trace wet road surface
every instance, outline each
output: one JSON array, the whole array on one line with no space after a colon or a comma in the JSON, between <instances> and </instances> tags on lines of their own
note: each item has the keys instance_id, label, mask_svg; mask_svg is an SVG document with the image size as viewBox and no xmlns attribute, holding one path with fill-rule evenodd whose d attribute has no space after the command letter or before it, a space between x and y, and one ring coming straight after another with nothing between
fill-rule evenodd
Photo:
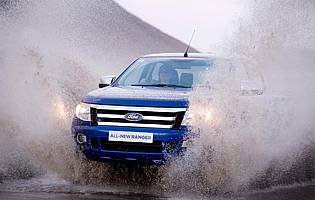
<instances>
[{"instance_id":1,"label":"wet road surface","mask_svg":"<svg viewBox=\"0 0 315 200\"><path fill-rule=\"evenodd\" d=\"M0 200L25 200L38 199L42 200L46 199L67 200L78 199L87 200L91 200L95 199L99 200L104 199L201 199L224 200L263 200L267 199L274 200L311 200L315 199L315 181L287 186L279 186L269 189L249 192L238 194L219 196L205 195L186 193L188 194L169 193L165 193L149 186L143 185L138 186L126 185L108 185L104 186L84 185L76 185L57 177L54 174L41 177L25 180L4 181L3 183L0 183Z\"/></svg>"}]
</instances>

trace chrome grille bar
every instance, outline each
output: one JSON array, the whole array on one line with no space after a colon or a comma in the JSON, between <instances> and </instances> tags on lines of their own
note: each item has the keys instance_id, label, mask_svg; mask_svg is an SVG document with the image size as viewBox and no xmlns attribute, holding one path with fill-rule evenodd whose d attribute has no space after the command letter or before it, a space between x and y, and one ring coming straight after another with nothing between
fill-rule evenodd
<instances>
[{"instance_id":1,"label":"chrome grille bar","mask_svg":"<svg viewBox=\"0 0 315 200\"><path fill-rule=\"evenodd\" d=\"M160 128L172 128L176 123L176 118L179 113L183 115L187 108L151 107L124 106L108 105L103 105L93 104L91 107L96 110L95 116L96 124L100 126L114 126L133 127L137 127ZM141 119L138 121L131 121L126 119L125 114L137 113L141 115Z\"/></svg>"},{"instance_id":2,"label":"chrome grille bar","mask_svg":"<svg viewBox=\"0 0 315 200\"><path fill-rule=\"evenodd\" d=\"M150 120L167 121L174 121L175 119L175 117L169 117L153 116L143 116L143 120ZM108 114L97 114L97 117L102 118L121 119L125 119L125 115Z\"/></svg>"},{"instance_id":3,"label":"chrome grille bar","mask_svg":"<svg viewBox=\"0 0 315 200\"><path fill-rule=\"evenodd\" d=\"M153 124L149 124L133 123L128 123L112 122L98 122L98 125L115 126L122 126L135 127L139 127L156 128L172 128L173 125L169 125Z\"/></svg>"}]
</instances>

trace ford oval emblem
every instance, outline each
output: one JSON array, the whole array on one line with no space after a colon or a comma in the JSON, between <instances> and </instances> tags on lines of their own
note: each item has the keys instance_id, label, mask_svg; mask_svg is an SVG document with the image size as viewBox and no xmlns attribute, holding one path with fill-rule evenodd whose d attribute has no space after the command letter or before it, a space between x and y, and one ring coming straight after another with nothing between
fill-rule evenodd
<instances>
[{"instance_id":1,"label":"ford oval emblem","mask_svg":"<svg viewBox=\"0 0 315 200\"><path fill-rule=\"evenodd\" d=\"M124 116L126 120L130 121L134 121L134 122L143 120L143 115L142 115L139 113L128 113Z\"/></svg>"}]
</instances>

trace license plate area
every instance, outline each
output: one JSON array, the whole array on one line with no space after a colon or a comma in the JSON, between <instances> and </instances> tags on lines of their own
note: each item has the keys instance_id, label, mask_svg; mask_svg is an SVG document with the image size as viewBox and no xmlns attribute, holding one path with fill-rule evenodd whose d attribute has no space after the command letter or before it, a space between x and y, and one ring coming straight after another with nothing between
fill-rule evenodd
<instances>
[{"instance_id":1,"label":"license plate area","mask_svg":"<svg viewBox=\"0 0 315 200\"><path fill-rule=\"evenodd\" d=\"M134 132L116 131L109 131L108 141L126 142L130 142L145 143L153 143L153 133L143 132Z\"/></svg>"}]
</instances>

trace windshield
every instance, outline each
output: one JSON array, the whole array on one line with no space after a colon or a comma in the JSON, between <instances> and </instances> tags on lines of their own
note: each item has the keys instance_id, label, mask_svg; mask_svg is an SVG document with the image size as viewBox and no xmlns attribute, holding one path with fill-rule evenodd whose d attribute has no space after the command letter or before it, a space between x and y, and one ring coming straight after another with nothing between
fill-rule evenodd
<instances>
[{"instance_id":1,"label":"windshield","mask_svg":"<svg viewBox=\"0 0 315 200\"><path fill-rule=\"evenodd\" d=\"M211 66L210 60L202 58L166 58L156 57L154 58L141 58L134 62L118 79L115 83L115 85L120 86L142 86L155 87L175 87L190 88L199 83L200 76L203 72L208 70Z\"/></svg>"}]
</instances>

